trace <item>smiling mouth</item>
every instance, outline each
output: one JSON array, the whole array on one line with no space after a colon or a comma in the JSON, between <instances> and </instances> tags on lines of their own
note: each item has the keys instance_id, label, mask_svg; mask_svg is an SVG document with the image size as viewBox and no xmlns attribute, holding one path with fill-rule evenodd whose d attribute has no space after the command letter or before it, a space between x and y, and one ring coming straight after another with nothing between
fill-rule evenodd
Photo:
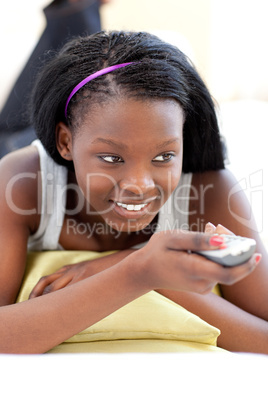
<instances>
[{"instance_id":1,"label":"smiling mouth","mask_svg":"<svg viewBox=\"0 0 268 402\"><path fill-rule=\"evenodd\" d=\"M140 211L148 205L148 203L140 204L127 204L119 202L115 202L115 204L127 210L128 211Z\"/></svg>"}]
</instances>

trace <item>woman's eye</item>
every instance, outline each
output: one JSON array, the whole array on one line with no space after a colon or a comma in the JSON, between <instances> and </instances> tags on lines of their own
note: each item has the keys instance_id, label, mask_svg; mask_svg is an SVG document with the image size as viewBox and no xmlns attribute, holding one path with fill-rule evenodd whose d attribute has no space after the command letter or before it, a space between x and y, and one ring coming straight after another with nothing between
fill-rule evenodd
<instances>
[{"instance_id":1,"label":"woman's eye","mask_svg":"<svg viewBox=\"0 0 268 402\"><path fill-rule=\"evenodd\" d=\"M112 155L104 155L100 156L101 159L106 162L111 163L122 163L123 161L123 160L120 156Z\"/></svg>"},{"instance_id":2,"label":"woman's eye","mask_svg":"<svg viewBox=\"0 0 268 402\"><path fill-rule=\"evenodd\" d=\"M166 153L159 155L153 159L153 162L169 162L174 156L174 154L170 153Z\"/></svg>"}]
</instances>

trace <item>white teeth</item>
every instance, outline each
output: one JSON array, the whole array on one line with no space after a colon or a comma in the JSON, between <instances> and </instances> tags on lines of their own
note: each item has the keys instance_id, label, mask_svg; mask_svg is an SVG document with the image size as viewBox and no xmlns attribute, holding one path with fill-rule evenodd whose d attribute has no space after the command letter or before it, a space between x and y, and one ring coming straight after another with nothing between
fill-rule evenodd
<instances>
[{"instance_id":1,"label":"white teeth","mask_svg":"<svg viewBox=\"0 0 268 402\"><path fill-rule=\"evenodd\" d=\"M116 202L117 205L128 210L129 211L139 211L147 205L149 204L143 204L135 205L129 204L125 204L118 202Z\"/></svg>"}]
</instances>

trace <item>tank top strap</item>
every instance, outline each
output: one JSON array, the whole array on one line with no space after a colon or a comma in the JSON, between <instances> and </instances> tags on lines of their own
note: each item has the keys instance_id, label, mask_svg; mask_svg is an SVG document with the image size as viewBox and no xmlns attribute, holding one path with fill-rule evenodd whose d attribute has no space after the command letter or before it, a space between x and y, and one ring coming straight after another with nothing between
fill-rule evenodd
<instances>
[{"instance_id":1,"label":"tank top strap","mask_svg":"<svg viewBox=\"0 0 268 402\"><path fill-rule=\"evenodd\" d=\"M190 192L192 184L192 173L182 173L178 185L170 197L160 210L158 220L157 231L161 231L177 229L189 230L189 202Z\"/></svg>"},{"instance_id":2,"label":"tank top strap","mask_svg":"<svg viewBox=\"0 0 268 402\"><path fill-rule=\"evenodd\" d=\"M59 245L59 239L65 214L66 206L67 180L67 176L68 172L66 167L57 164L48 154L39 140L36 140L31 144L36 147L39 153L40 161L40 173L39 177L42 183L41 188L42 193L40 198L41 200L41 215L40 224L38 230L29 238L28 245L28 250L53 250L61 248Z\"/></svg>"}]
</instances>

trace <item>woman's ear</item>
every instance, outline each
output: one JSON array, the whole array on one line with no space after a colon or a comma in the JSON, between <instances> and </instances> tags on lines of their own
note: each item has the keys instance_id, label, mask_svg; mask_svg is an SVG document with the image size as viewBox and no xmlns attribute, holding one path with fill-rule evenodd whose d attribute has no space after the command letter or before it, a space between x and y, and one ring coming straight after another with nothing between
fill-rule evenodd
<instances>
[{"instance_id":1,"label":"woman's ear","mask_svg":"<svg viewBox=\"0 0 268 402\"><path fill-rule=\"evenodd\" d=\"M63 158L69 161L73 160L72 159L72 135L68 127L62 122L61 122L57 124L56 129L56 144L58 151Z\"/></svg>"}]
</instances>

